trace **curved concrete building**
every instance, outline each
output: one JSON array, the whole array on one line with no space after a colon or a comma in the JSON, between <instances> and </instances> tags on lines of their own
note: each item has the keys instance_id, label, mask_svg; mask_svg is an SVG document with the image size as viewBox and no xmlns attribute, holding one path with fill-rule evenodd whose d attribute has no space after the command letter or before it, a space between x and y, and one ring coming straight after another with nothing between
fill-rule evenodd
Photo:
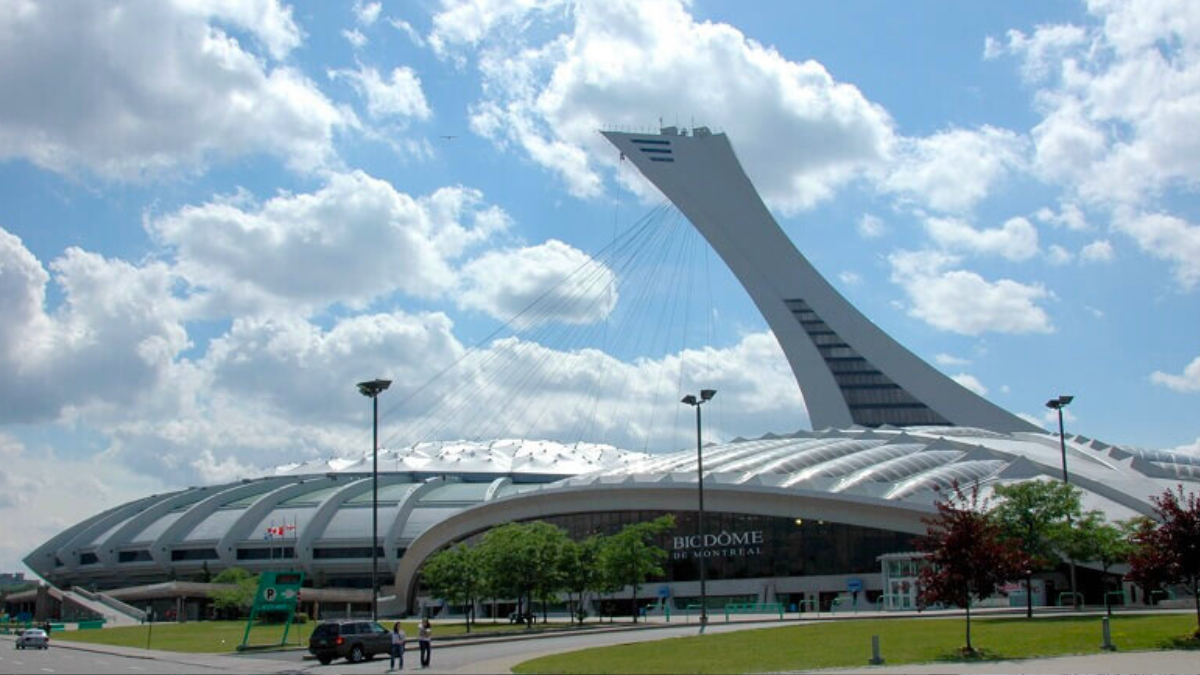
<instances>
[{"instance_id":1,"label":"curved concrete building","mask_svg":"<svg viewBox=\"0 0 1200 675\"><path fill-rule=\"evenodd\" d=\"M60 587L80 586L103 589L155 583L172 579L195 580L235 565L255 571L286 565L304 570L318 586L370 588L371 552L371 461L368 457L358 461L336 460L280 468L276 475L146 497L102 512L61 532L27 556L24 562L41 577ZM489 443L426 443L380 453L379 504L380 575L385 579L394 575L408 545L428 527L465 508L530 489L564 477L597 470L611 470L643 460L648 456L601 445L502 440Z\"/></svg>"},{"instance_id":2,"label":"curved concrete building","mask_svg":"<svg viewBox=\"0 0 1200 675\"><path fill-rule=\"evenodd\" d=\"M710 596L769 602L780 596L795 604L800 596L827 599L845 591L853 578L869 593L893 593L881 575L880 556L914 551L914 537L924 533L939 491L953 484L980 485L985 495L996 485L1029 480L1059 480L1062 474L1059 438L1045 433L1006 433L968 427L856 428L742 440L704 448L707 531L728 536L711 547L709 592ZM550 483L466 509L434 524L412 542L398 569L396 588L399 601L413 611L419 599L419 568L431 553L510 521L540 520L560 525L574 535L614 532L622 525L666 513L674 513L678 526L659 543L671 554L666 576L643 589L643 598L665 591L683 607L698 595L698 573L689 536L696 531L696 451L689 449ZM1169 452L1113 446L1081 435L1066 439L1071 482L1082 490L1084 508L1101 510L1111 521L1152 513L1148 497L1184 482L1200 482L1200 458Z\"/></svg>"},{"instance_id":3,"label":"curved concrete building","mask_svg":"<svg viewBox=\"0 0 1200 675\"><path fill-rule=\"evenodd\" d=\"M692 221L745 286L782 346L818 431L717 444L704 450L709 541L697 542L696 459L693 450L650 456L605 446L543 442L431 443L381 453L379 551L385 574L395 576L393 612L414 611L422 599L419 570L433 552L507 522L544 519L581 538L668 513L676 515L677 527L659 543L671 553L667 574L641 593L684 607L698 595L698 560L709 560L710 595L732 601L776 601L825 607L847 590L912 601L915 591L914 537L922 533L938 492L955 481L990 488L1013 481L1058 480L1062 474L1059 439L966 390L905 349L857 311L798 252L771 216L738 162L728 139L699 128L689 135L668 127L660 135L605 133L606 137ZM304 569L314 587L368 588L371 556L369 459L288 467L272 476L148 497L101 513L62 532L25 558L29 567L54 584L111 587L197 577L235 565L255 570L284 566ZM1151 512L1149 497L1184 482L1200 483L1200 458L1173 453L1118 446L1079 436L1066 439L1071 481L1083 491L1085 508L1102 510L1111 521Z\"/></svg>"}]
</instances>

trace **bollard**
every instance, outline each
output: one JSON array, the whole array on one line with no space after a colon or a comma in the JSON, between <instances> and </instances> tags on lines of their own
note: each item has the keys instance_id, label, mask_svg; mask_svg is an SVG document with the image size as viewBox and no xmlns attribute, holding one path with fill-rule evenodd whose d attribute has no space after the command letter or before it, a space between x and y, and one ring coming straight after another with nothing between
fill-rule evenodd
<instances>
[{"instance_id":1,"label":"bollard","mask_svg":"<svg viewBox=\"0 0 1200 675\"><path fill-rule=\"evenodd\" d=\"M1112 643L1110 621L1109 617L1106 616L1102 618L1102 628L1103 640L1102 649L1108 651L1116 651L1116 646Z\"/></svg>"},{"instance_id":2,"label":"bollard","mask_svg":"<svg viewBox=\"0 0 1200 675\"><path fill-rule=\"evenodd\" d=\"M881 655L879 635L872 635L871 641L872 645L872 657L869 662L872 665L881 665L885 662Z\"/></svg>"}]
</instances>

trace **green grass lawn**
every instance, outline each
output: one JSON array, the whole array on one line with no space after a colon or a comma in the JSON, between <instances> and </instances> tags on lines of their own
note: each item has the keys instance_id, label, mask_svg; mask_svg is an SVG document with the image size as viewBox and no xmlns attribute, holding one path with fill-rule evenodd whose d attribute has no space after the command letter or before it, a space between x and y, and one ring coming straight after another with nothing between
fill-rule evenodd
<instances>
[{"instance_id":1,"label":"green grass lawn","mask_svg":"<svg viewBox=\"0 0 1200 675\"><path fill-rule=\"evenodd\" d=\"M150 649L195 653L218 653L235 651L242 641L246 625L245 621L208 621L179 624L155 624L151 632L147 626L118 627L95 630L54 632L51 639L77 642L146 648L148 635ZM282 625L254 626L250 635L250 645L278 644L283 632ZM303 624L293 624L288 635L288 645L306 647L316 621ZM523 630L523 626L506 623L479 623L472 626L472 633L488 633ZM434 638L465 634L465 624L434 623ZM409 638L416 638L417 622L403 621L402 625ZM563 627L568 624L535 624L535 629ZM380 621L389 630L394 622Z\"/></svg>"},{"instance_id":2,"label":"green grass lawn","mask_svg":"<svg viewBox=\"0 0 1200 675\"><path fill-rule=\"evenodd\" d=\"M513 669L517 673L738 673L862 666L869 664L871 635L880 635L882 653L888 665L958 659L957 650L965 644L965 622L961 619L907 619L844 621L770 628L589 649L526 661ZM989 658L1019 658L1100 652L1101 621L1099 617L1057 617L1037 619L977 619L972 621L972 643ZM1196 629L1195 615L1167 615L1163 616L1115 616L1112 621L1112 640L1121 651L1178 648Z\"/></svg>"}]
</instances>

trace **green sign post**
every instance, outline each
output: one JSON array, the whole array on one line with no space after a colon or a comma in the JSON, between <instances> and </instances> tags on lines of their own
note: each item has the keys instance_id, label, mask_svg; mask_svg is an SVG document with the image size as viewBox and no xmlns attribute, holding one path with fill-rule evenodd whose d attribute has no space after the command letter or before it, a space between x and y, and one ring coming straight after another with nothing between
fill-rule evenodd
<instances>
[{"instance_id":1,"label":"green sign post","mask_svg":"<svg viewBox=\"0 0 1200 675\"><path fill-rule=\"evenodd\" d=\"M267 571L262 573L245 631L243 642L237 650L242 651L249 648L247 644L251 629L257 616L262 613L286 613L286 622L284 631L279 646L285 645L296 610L305 573L298 571Z\"/></svg>"}]
</instances>

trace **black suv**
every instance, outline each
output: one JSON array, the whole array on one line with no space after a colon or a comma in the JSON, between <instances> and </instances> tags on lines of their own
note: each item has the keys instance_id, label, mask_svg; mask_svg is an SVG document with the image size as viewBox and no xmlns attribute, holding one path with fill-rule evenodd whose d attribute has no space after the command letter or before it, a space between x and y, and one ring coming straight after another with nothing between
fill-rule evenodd
<instances>
[{"instance_id":1,"label":"black suv","mask_svg":"<svg viewBox=\"0 0 1200 675\"><path fill-rule=\"evenodd\" d=\"M380 654L385 655L390 654L391 642L389 631L377 623L368 621L323 622L315 628L310 638L308 649L323 666L338 658L345 658L353 663L358 663Z\"/></svg>"}]
</instances>

